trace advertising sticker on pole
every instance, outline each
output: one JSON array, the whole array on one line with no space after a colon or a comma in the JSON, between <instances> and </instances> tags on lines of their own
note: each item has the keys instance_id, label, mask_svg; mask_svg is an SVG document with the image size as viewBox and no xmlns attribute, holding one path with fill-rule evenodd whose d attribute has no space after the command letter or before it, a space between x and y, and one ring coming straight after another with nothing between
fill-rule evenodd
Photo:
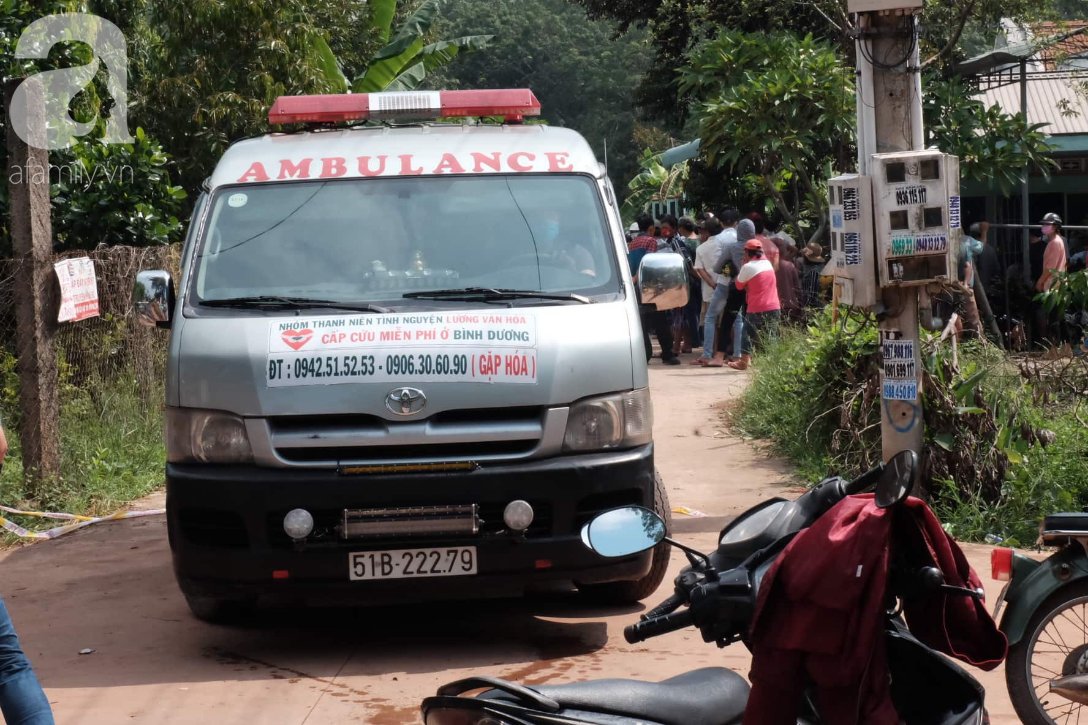
<instances>
[{"instance_id":1,"label":"advertising sticker on pole","mask_svg":"<svg viewBox=\"0 0 1088 725\"><path fill-rule=\"evenodd\" d=\"M60 283L61 299L58 322L77 321L99 316L99 302L94 264L91 259L84 257L65 260L55 263L55 270Z\"/></svg>"}]
</instances>

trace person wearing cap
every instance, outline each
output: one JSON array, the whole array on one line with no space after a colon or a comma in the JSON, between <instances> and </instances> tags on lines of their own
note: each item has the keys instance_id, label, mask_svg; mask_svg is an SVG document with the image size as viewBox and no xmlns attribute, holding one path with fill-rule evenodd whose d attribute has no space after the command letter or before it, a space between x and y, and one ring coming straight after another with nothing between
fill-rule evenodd
<instances>
[{"instance_id":1,"label":"person wearing cap","mask_svg":"<svg viewBox=\"0 0 1088 725\"><path fill-rule=\"evenodd\" d=\"M824 256L823 247L817 242L811 242L802 249L801 254L803 260L800 272L802 283L802 305L806 308L816 308L822 306L820 278L822 269L826 266L827 262Z\"/></svg>"},{"instance_id":2,"label":"person wearing cap","mask_svg":"<svg viewBox=\"0 0 1088 725\"><path fill-rule=\"evenodd\" d=\"M1043 270L1036 284L1036 290L1040 292L1049 291L1056 280L1055 273L1065 271L1067 267L1066 248L1064 239L1061 234L1062 219L1055 213L1047 213L1041 221L1041 230L1046 243L1043 259Z\"/></svg>"},{"instance_id":3,"label":"person wearing cap","mask_svg":"<svg viewBox=\"0 0 1088 725\"><path fill-rule=\"evenodd\" d=\"M1042 268L1035 286L1037 293L1050 291L1057 280L1057 273L1066 272L1068 264L1066 244L1061 232L1062 220L1056 213L1047 213L1040 222L1044 249L1042 255ZM1056 347L1061 344L1063 338L1061 322L1053 319L1056 315L1048 315L1044 306L1038 302L1033 302L1033 310L1038 332L1034 339L1038 340L1049 339L1050 344Z\"/></svg>"},{"instance_id":4,"label":"person wearing cap","mask_svg":"<svg viewBox=\"0 0 1088 725\"><path fill-rule=\"evenodd\" d=\"M737 289L746 291L747 298L744 316L744 332L740 360L728 363L730 368L737 370L746 370L750 365L752 348L756 338L775 335L781 315L775 269L765 257L762 241L751 239L744 244L745 263L736 280Z\"/></svg>"}]
</instances>

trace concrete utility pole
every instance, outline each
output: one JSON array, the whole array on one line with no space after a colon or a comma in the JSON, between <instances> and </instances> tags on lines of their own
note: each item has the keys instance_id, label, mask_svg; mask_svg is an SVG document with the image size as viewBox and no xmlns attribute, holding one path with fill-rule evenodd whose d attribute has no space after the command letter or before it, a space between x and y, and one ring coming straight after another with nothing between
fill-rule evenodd
<instances>
[{"instance_id":1,"label":"concrete utility pole","mask_svg":"<svg viewBox=\"0 0 1088 725\"><path fill-rule=\"evenodd\" d=\"M41 137L30 138L31 144L20 138L9 122L7 135L11 230L18 271L16 278L17 348L21 412L20 439L28 497L35 497L39 482L60 476L58 369L54 339L57 326L59 295L53 267L50 204L49 156L45 141L46 128L44 98L40 83L27 83L28 128ZM22 79L8 81L4 89L4 98L9 120L12 96Z\"/></svg>"},{"instance_id":2,"label":"concrete utility pole","mask_svg":"<svg viewBox=\"0 0 1088 725\"><path fill-rule=\"evenodd\" d=\"M861 34L857 41L859 173L872 176L870 154L923 150L922 104L917 29L911 7L884 9L858 13ZM919 325L919 287L900 286L882 289L882 297L887 316L880 324L882 341L890 339L913 341L913 372L919 394L915 400L882 400L882 449L885 462L900 451L909 449L922 453L923 435Z\"/></svg>"}]
</instances>

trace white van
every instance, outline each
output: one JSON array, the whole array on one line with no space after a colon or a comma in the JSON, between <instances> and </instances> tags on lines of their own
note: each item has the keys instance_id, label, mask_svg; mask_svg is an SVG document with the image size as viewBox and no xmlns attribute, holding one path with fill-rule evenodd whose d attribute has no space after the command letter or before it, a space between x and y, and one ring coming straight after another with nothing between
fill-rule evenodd
<instances>
[{"instance_id":1,"label":"white van","mask_svg":"<svg viewBox=\"0 0 1088 725\"><path fill-rule=\"evenodd\" d=\"M688 286L679 254L648 254L639 274L643 307L632 281L616 199L606 175L584 139L571 130L519 123L540 105L528 90L367 94L281 98L269 114L273 123L307 124L306 130L239 141L227 150L197 203L184 249L178 291L166 271L141 272L136 284L136 306L142 322L171 329L166 415L168 524L177 580L196 616L225 619L261 597L376 602L518 594L535 584L561 580L605 601L632 602L653 593L665 574L665 550L612 561L593 554L579 541L582 525L605 508L638 503L668 517L667 495L654 467L650 398L640 310L684 305ZM505 116L502 124L427 123L418 118ZM404 125L372 123L393 118L417 119Z\"/></svg>"}]
</instances>

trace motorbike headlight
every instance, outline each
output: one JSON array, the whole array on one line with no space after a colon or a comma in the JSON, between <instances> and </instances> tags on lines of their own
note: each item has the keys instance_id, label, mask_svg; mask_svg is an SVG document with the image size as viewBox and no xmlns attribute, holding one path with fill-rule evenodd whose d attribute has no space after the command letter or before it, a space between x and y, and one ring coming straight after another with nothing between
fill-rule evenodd
<instances>
[{"instance_id":1,"label":"motorbike headlight","mask_svg":"<svg viewBox=\"0 0 1088 725\"><path fill-rule=\"evenodd\" d=\"M183 408L168 408L165 421L165 433L168 462L175 463L243 464L252 462L253 456L243 418L226 412Z\"/></svg>"},{"instance_id":2,"label":"motorbike headlight","mask_svg":"<svg viewBox=\"0 0 1088 725\"><path fill-rule=\"evenodd\" d=\"M629 448L649 443L652 439L653 409L648 387L637 390L579 401L570 407L564 441L564 451L587 451Z\"/></svg>"}]
</instances>

